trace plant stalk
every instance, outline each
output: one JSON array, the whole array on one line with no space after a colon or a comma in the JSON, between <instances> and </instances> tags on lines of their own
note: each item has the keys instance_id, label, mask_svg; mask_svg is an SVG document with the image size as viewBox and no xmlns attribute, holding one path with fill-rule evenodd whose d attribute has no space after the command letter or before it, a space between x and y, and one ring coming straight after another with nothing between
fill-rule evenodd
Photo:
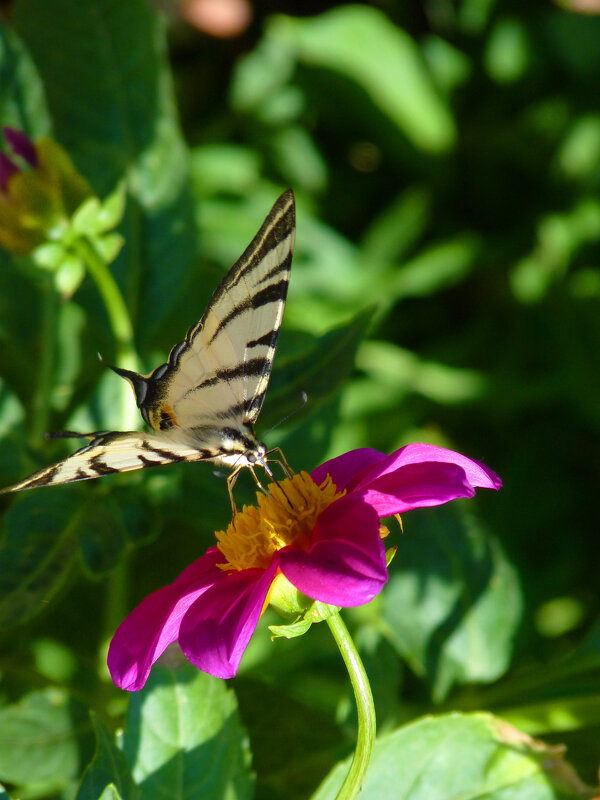
<instances>
[{"instance_id":1,"label":"plant stalk","mask_svg":"<svg viewBox=\"0 0 600 800\"><path fill-rule=\"evenodd\" d=\"M355 645L339 613L326 618L327 623L339 648L350 677L356 701L358 716L358 729L356 745L351 765L343 784L336 796L336 800L352 800L357 797L363 785L372 755L376 732L376 720L372 693L366 672Z\"/></svg>"}]
</instances>

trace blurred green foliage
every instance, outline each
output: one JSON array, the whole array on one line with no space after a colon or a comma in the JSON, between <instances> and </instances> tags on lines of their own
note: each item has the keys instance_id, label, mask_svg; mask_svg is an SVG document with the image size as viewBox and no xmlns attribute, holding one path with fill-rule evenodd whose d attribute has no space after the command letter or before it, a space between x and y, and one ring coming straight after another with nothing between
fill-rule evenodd
<instances>
[{"instance_id":1,"label":"blurred green foliage","mask_svg":"<svg viewBox=\"0 0 600 800\"><path fill-rule=\"evenodd\" d=\"M365 796L379 797L392 780L400 797L554 798L591 796L565 764L519 733L473 711L485 709L549 743L567 742L569 758L587 784L596 782L600 733L600 616L595 495L600 479L600 116L598 102L600 19L536 1L518 6L503 0L358 5L255 1L255 20L244 34L230 40L210 38L138 0L118 4L105 0L15 0L0 30L0 123L58 139L102 200L125 181L128 199L119 231L125 243L112 266L133 321L140 364L152 370L199 317L221 275L242 252L280 191L292 185L297 197L296 253L280 345L259 432L297 468L311 469L326 458L363 445L389 452L413 440L443 444L482 460L501 475L505 487L462 506L407 514L386 591L369 606L346 612L372 680L382 738ZM341 662L322 624L297 640L269 642L267 625L278 621L267 612L234 681L239 707L220 684L194 672L158 673L130 707L123 749L115 749L112 733L125 719L125 697L109 684L103 660L107 642L123 616L146 594L169 582L213 541L212 532L228 523L225 483L206 466L185 465L4 499L0 552L0 779L24 797L184 797L251 797L247 729L258 798L306 798L353 745L355 713ZM102 301L88 276L72 294L29 260L0 252L0 485L5 485L69 452L64 442L43 442L45 430L122 427L119 378L98 365L96 353L112 364L117 348ZM204 721L168 741L143 742L143 727L173 730L176 702ZM469 764L452 788L440 764ZM277 429L268 431L298 406L304 389L310 402ZM187 775L186 791L171 790L174 773ZM409 777L427 755L420 789ZM317 797L334 797L335 772ZM465 751L443 750L453 736ZM225 786L220 758L231 768ZM203 706L210 683L214 706Z\"/></svg>"}]
</instances>

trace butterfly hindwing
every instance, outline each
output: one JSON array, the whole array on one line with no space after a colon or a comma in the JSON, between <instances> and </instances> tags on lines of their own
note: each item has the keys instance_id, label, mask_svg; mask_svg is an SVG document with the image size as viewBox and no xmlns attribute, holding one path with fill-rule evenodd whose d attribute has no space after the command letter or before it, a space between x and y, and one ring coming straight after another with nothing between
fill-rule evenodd
<instances>
[{"instance_id":1,"label":"butterfly hindwing","mask_svg":"<svg viewBox=\"0 0 600 800\"><path fill-rule=\"evenodd\" d=\"M39 470L24 480L0 491L1 493L39 487L69 483L99 477L105 475L184 461L193 461L202 460L205 456L197 449L176 441L164 435L148 434L140 432L109 432L95 434L90 443L60 462Z\"/></svg>"}]
</instances>

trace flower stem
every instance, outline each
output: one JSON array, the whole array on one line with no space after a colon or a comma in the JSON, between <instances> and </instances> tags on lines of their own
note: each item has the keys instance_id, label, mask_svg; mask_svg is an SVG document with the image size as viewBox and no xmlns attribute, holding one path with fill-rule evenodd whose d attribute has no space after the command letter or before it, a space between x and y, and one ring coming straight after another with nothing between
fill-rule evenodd
<instances>
[{"instance_id":1,"label":"flower stem","mask_svg":"<svg viewBox=\"0 0 600 800\"><path fill-rule=\"evenodd\" d=\"M40 441L48 429L52 385L55 362L56 340L56 322L58 306L58 299L49 278L43 282L42 293L42 308L41 355L37 370L38 381L33 398L32 411L29 439L32 445L39 446Z\"/></svg>"},{"instance_id":2,"label":"flower stem","mask_svg":"<svg viewBox=\"0 0 600 800\"><path fill-rule=\"evenodd\" d=\"M351 800L358 796L364 782L371 758L375 740L376 728L375 712L372 693L366 672L355 645L339 613L325 618L339 648L349 674L356 700L358 716L358 730L356 746L350 768L342 786L336 796L336 800Z\"/></svg>"},{"instance_id":3,"label":"flower stem","mask_svg":"<svg viewBox=\"0 0 600 800\"><path fill-rule=\"evenodd\" d=\"M116 344L116 361L120 367L134 371L138 369L138 360L134 343L133 325L121 291L107 264L89 240L80 237L74 244L76 251L85 264L88 272L94 281L103 301ZM121 396L119 417L121 427L127 429L135 426L137 419L136 409L131 400L131 393L124 380Z\"/></svg>"},{"instance_id":4,"label":"flower stem","mask_svg":"<svg viewBox=\"0 0 600 800\"><path fill-rule=\"evenodd\" d=\"M117 359L124 368L133 369L137 366L137 357L134 345L133 327L129 313L122 294L108 266L88 239L80 238L75 243L78 254L84 262L90 275L94 281L103 300L109 320L111 330L115 338L117 351Z\"/></svg>"}]
</instances>

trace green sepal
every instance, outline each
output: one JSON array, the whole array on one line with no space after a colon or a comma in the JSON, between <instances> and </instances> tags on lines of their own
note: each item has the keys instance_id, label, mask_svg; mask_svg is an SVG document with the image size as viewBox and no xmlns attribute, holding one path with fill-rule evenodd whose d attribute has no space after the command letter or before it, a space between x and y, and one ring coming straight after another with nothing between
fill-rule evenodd
<instances>
[{"instance_id":1,"label":"green sepal","mask_svg":"<svg viewBox=\"0 0 600 800\"><path fill-rule=\"evenodd\" d=\"M308 619L313 623L321 622L332 616L336 615L340 611L340 607L333 605L327 604L317 601L316 600L307 612L305 616Z\"/></svg>"},{"instance_id":2,"label":"green sepal","mask_svg":"<svg viewBox=\"0 0 600 800\"><path fill-rule=\"evenodd\" d=\"M80 234L89 236L93 238L99 234L105 233L115 228L120 222L124 214L126 198L124 182L119 182L114 190L101 202L97 196L87 198L76 210L71 220L71 226L73 230Z\"/></svg>"},{"instance_id":3,"label":"green sepal","mask_svg":"<svg viewBox=\"0 0 600 800\"><path fill-rule=\"evenodd\" d=\"M106 264L110 263L116 258L124 244L125 240L121 235L115 232L111 232L93 239L93 243L95 248Z\"/></svg>"},{"instance_id":4,"label":"green sepal","mask_svg":"<svg viewBox=\"0 0 600 800\"><path fill-rule=\"evenodd\" d=\"M62 241L53 241L41 244L32 252L31 257L37 267L54 273L53 280L55 288L62 298L70 298L79 287L85 276L85 264L79 256L70 251L68 245Z\"/></svg>"},{"instance_id":5,"label":"green sepal","mask_svg":"<svg viewBox=\"0 0 600 800\"><path fill-rule=\"evenodd\" d=\"M287 580L283 574L278 574L272 585L269 599L269 603L280 616L287 620L292 620L296 621L304 616L313 604L313 600L302 593L292 584Z\"/></svg>"},{"instance_id":6,"label":"green sepal","mask_svg":"<svg viewBox=\"0 0 600 800\"><path fill-rule=\"evenodd\" d=\"M70 298L79 287L85 276L85 266L82 260L78 256L68 253L56 273L54 279L54 284L61 297L66 298Z\"/></svg>"},{"instance_id":7,"label":"green sepal","mask_svg":"<svg viewBox=\"0 0 600 800\"><path fill-rule=\"evenodd\" d=\"M308 631L312 624L313 623L305 618L302 618L298 621L288 625L276 625L268 626L272 634L272 639L279 638L284 638L289 639L299 637Z\"/></svg>"},{"instance_id":8,"label":"green sepal","mask_svg":"<svg viewBox=\"0 0 600 800\"><path fill-rule=\"evenodd\" d=\"M272 638L285 638L289 639L298 637L306 633L313 623L321 622L339 612L339 607L322 603L318 601L314 601L306 611L294 622L288 625L273 626L269 626L269 629L273 635Z\"/></svg>"},{"instance_id":9,"label":"green sepal","mask_svg":"<svg viewBox=\"0 0 600 800\"><path fill-rule=\"evenodd\" d=\"M31 255L32 260L37 267L51 271L56 271L64 261L67 256L66 250L64 244L60 241L53 241L43 243L34 249Z\"/></svg>"}]
</instances>

